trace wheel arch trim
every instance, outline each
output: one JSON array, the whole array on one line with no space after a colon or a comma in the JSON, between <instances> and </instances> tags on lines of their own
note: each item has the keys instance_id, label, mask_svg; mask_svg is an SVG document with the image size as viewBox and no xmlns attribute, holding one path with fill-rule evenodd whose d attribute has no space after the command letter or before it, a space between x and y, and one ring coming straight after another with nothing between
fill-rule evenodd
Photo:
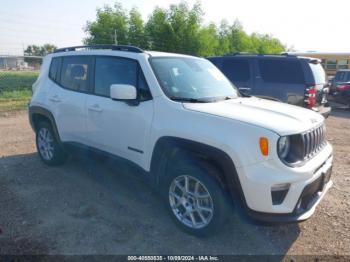
<instances>
[{"instance_id":1,"label":"wheel arch trim","mask_svg":"<svg viewBox=\"0 0 350 262\"><path fill-rule=\"evenodd\" d=\"M34 131L36 131L36 124L37 126L36 120L37 122L36 117L39 116L43 117L47 119L48 119L52 127L55 137L59 142L61 141L60 138L56 123L56 122L52 113L47 109L43 107L39 106L29 106L29 110L28 108L29 114L29 119L31 126Z\"/></svg>"},{"instance_id":2,"label":"wheel arch trim","mask_svg":"<svg viewBox=\"0 0 350 262\"><path fill-rule=\"evenodd\" d=\"M165 172L171 158L176 156L179 151L184 151L189 154L208 162L220 170L223 176L223 181L218 181L224 183L232 197L239 197L240 202L246 207L246 202L240 181L234 162L228 154L222 150L206 144L182 138L167 136L159 138L155 144L154 149L152 154L150 170L154 180L154 182L158 187L161 183Z\"/></svg>"}]
</instances>

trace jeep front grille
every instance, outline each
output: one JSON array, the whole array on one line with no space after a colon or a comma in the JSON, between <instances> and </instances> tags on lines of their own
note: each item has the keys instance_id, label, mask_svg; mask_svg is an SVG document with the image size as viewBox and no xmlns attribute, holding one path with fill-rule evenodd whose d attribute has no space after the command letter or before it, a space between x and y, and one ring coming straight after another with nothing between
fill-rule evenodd
<instances>
[{"instance_id":1,"label":"jeep front grille","mask_svg":"<svg viewBox=\"0 0 350 262\"><path fill-rule=\"evenodd\" d=\"M308 159L312 157L322 150L322 149L326 144L325 132L325 128L324 124L314 129L312 129L302 134L301 135L303 143L303 159Z\"/></svg>"}]
</instances>

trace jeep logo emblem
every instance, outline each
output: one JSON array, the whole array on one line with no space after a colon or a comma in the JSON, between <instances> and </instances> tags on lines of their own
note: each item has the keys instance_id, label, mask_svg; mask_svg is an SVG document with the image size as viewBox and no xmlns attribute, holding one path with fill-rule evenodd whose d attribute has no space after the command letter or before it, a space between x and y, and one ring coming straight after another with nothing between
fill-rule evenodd
<instances>
[{"instance_id":1,"label":"jeep logo emblem","mask_svg":"<svg viewBox=\"0 0 350 262\"><path fill-rule=\"evenodd\" d=\"M312 118L311 120L310 118L311 123L317 123L317 120Z\"/></svg>"}]
</instances>

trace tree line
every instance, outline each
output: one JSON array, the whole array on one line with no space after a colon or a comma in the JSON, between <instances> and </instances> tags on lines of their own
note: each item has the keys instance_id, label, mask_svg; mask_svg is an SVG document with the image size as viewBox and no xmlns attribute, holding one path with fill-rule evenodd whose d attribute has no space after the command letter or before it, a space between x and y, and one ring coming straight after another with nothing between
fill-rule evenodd
<instances>
[{"instance_id":1,"label":"tree line","mask_svg":"<svg viewBox=\"0 0 350 262\"><path fill-rule=\"evenodd\" d=\"M55 45L51 44L45 44L41 46L37 45L28 45L26 49L24 51L24 55L27 56L44 56L55 51L57 48Z\"/></svg>"},{"instance_id":2,"label":"tree line","mask_svg":"<svg viewBox=\"0 0 350 262\"><path fill-rule=\"evenodd\" d=\"M230 24L227 20L223 20L218 24L213 23L205 24L203 22L204 13L199 1L190 7L186 1L179 4L173 4L166 8L156 7L149 16L146 22L144 21L138 9L134 7L129 12L119 3L115 3L114 6L106 5L102 8L97 8L96 21L88 21L85 30L87 37L83 40L85 44L112 44L116 42L120 44L134 45L144 49L205 56L220 55L239 52L275 54L285 51L286 47L277 39L268 34L260 34L256 33L248 34L244 29L241 23L237 20Z\"/></svg>"},{"instance_id":3,"label":"tree line","mask_svg":"<svg viewBox=\"0 0 350 262\"><path fill-rule=\"evenodd\" d=\"M241 23L237 20L230 24L227 20L223 20L218 24L213 23L205 24L203 22L204 13L199 1L191 7L184 1L179 4L173 4L166 8L155 7L145 22L136 6L128 11L118 2L112 6L108 5L97 9L96 21L88 21L84 29L87 35L83 40L84 44L113 44L117 42L118 44L133 45L143 49L205 56L222 55L231 53L244 52L262 54L277 54L285 51L286 48L279 39L275 38L268 34L260 34L256 33L248 34L244 29ZM24 55L33 56L44 56L58 48L52 44L46 44L42 46L34 45L28 45L24 52Z\"/></svg>"}]
</instances>

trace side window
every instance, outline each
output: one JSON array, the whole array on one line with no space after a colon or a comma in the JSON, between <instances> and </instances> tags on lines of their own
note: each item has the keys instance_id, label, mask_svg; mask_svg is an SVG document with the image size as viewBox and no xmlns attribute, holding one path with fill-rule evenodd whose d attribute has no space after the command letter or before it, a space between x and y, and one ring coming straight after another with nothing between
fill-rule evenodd
<instances>
[{"instance_id":1,"label":"side window","mask_svg":"<svg viewBox=\"0 0 350 262\"><path fill-rule=\"evenodd\" d=\"M74 56L70 57L65 57L63 58L61 74L61 79L60 84L64 87L71 90L85 92L89 92L90 88L89 81L89 76L91 68L91 58L86 56Z\"/></svg>"},{"instance_id":2,"label":"side window","mask_svg":"<svg viewBox=\"0 0 350 262\"><path fill-rule=\"evenodd\" d=\"M110 86L113 84L128 84L132 85L136 87L137 81L137 62L132 60L122 58L110 57L96 57L95 70L95 94L110 97Z\"/></svg>"},{"instance_id":3,"label":"side window","mask_svg":"<svg viewBox=\"0 0 350 262\"><path fill-rule=\"evenodd\" d=\"M233 82L238 81L248 81L250 78L250 70L249 61L242 59L225 59L223 62L222 69L223 73Z\"/></svg>"},{"instance_id":4,"label":"side window","mask_svg":"<svg viewBox=\"0 0 350 262\"><path fill-rule=\"evenodd\" d=\"M58 82L59 80L59 75L61 63L61 58L55 57L56 58L52 58L52 59L49 71L49 78L55 82Z\"/></svg>"},{"instance_id":5,"label":"side window","mask_svg":"<svg viewBox=\"0 0 350 262\"><path fill-rule=\"evenodd\" d=\"M305 82L304 77L300 61L294 60L273 60L263 59L258 61L259 68L262 79L266 82L275 83L301 84Z\"/></svg>"},{"instance_id":6,"label":"side window","mask_svg":"<svg viewBox=\"0 0 350 262\"><path fill-rule=\"evenodd\" d=\"M134 60L116 57L96 57L95 70L95 89L94 93L101 96L110 97L110 86L113 84L127 84L135 86L138 90L139 100L142 101L148 100L152 98L146 81L141 69L139 68L138 63Z\"/></svg>"}]
</instances>

